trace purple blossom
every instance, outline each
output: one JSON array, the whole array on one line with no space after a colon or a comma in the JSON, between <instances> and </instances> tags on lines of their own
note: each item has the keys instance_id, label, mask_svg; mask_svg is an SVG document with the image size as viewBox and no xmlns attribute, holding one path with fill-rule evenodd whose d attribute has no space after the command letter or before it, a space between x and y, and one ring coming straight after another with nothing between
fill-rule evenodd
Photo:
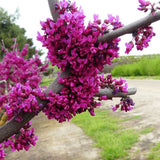
<instances>
[{"instance_id":1,"label":"purple blossom","mask_svg":"<svg viewBox=\"0 0 160 160\"><path fill-rule=\"evenodd\" d=\"M8 148L10 145L12 152L13 150L13 152L17 150L18 151L25 149L27 152L31 146L32 144L34 147L38 138L39 137L35 136L34 132L34 128L33 127L30 131L29 129L31 126L31 122L27 122L29 123L25 124L23 128L21 128L18 134L19 135L14 135L9 139L5 140L1 145L0 143L0 159L3 160L6 155L6 152L5 154L3 148Z\"/></svg>"},{"instance_id":2,"label":"purple blossom","mask_svg":"<svg viewBox=\"0 0 160 160\"><path fill-rule=\"evenodd\" d=\"M145 26L147 27L140 28L138 29L137 34L135 37L135 44L137 48L137 50L143 50L143 49L148 47L149 45L149 43L153 36L155 36L155 32L154 34L153 29L151 26Z\"/></svg>"},{"instance_id":3,"label":"purple blossom","mask_svg":"<svg viewBox=\"0 0 160 160\"><path fill-rule=\"evenodd\" d=\"M129 54L129 53L132 49L134 46L133 42L131 40L129 43L125 43L126 47L126 49L125 53Z\"/></svg>"},{"instance_id":4,"label":"purple blossom","mask_svg":"<svg viewBox=\"0 0 160 160\"><path fill-rule=\"evenodd\" d=\"M128 93L128 89L127 91L128 86L126 82L126 80L122 79L122 77L119 79L121 80L113 79L111 74L109 75L107 75L106 79L103 74L101 75L98 76L99 80L99 85L102 89L106 87L111 89L113 90L113 94L115 94L119 92L120 92Z\"/></svg>"},{"instance_id":5,"label":"purple blossom","mask_svg":"<svg viewBox=\"0 0 160 160\"><path fill-rule=\"evenodd\" d=\"M24 86L19 83L18 82L16 86L12 88L12 90L7 96L8 101L6 105L5 103L5 109L8 116L8 120L9 120L15 116L20 115L17 117L17 121L21 121L22 119L21 114L22 112L20 111L27 112L35 112L37 114L40 108L40 106L37 101L37 97L38 97L43 100L47 99L46 98L44 92L42 92L40 88L32 89L29 84L29 83Z\"/></svg>"},{"instance_id":6,"label":"purple blossom","mask_svg":"<svg viewBox=\"0 0 160 160\"><path fill-rule=\"evenodd\" d=\"M118 104L114 106L112 106L112 110L115 111L116 111L119 107L121 111L125 111L126 112L132 110L134 105L135 105L135 104L131 98L127 97L126 98L122 98L120 101L120 104Z\"/></svg>"},{"instance_id":7,"label":"purple blossom","mask_svg":"<svg viewBox=\"0 0 160 160\"><path fill-rule=\"evenodd\" d=\"M150 1L143 0L139 0L140 6L139 4L138 10L146 12L149 10L151 11L149 12L151 12L153 16L155 16L155 12L160 9L159 4L159 2L155 3L151 3Z\"/></svg>"},{"instance_id":8,"label":"purple blossom","mask_svg":"<svg viewBox=\"0 0 160 160\"><path fill-rule=\"evenodd\" d=\"M6 153L4 152L2 144L0 144L0 160L4 160L4 158L6 155Z\"/></svg>"},{"instance_id":9,"label":"purple blossom","mask_svg":"<svg viewBox=\"0 0 160 160\"><path fill-rule=\"evenodd\" d=\"M145 0L139 0L139 2L141 5L141 7L150 5L150 2Z\"/></svg>"}]
</instances>

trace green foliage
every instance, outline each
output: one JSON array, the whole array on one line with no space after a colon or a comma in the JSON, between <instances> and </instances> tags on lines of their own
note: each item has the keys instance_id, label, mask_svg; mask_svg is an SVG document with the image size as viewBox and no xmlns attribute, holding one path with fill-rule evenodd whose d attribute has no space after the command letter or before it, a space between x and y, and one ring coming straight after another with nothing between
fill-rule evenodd
<instances>
[{"instance_id":1,"label":"green foliage","mask_svg":"<svg viewBox=\"0 0 160 160\"><path fill-rule=\"evenodd\" d=\"M100 110L96 110L95 112L96 116L95 117L91 117L88 112L79 115L73 118L73 122L74 122L84 130L84 132L96 141L96 145L94 146L101 148L102 150L101 155L102 153L102 158L105 160L113 160L117 158L124 158L128 155L128 151L132 146L134 143L138 141L139 134L134 131L135 130L127 129L127 130L121 125L120 124L121 120L118 118L111 115L110 115L108 111Z\"/></svg>"},{"instance_id":2,"label":"green foliage","mask_svg":"<svg viewBox=\"0 0 160 160\"><path fill-rule=\"evenodd\" d=\"M53 73L53 68L48 68L47 71L46 70L43 74L44 76L48 76Z\"/></svg>"},{"instance_id":3,"label":"green foliage","mask_svg":"<svg viewBox=\"0 0 160 160\"><path fill-rule=\"evenodd\" d=\"M48 76L53 73L56 73L60 71L60 68L59 70L57 66L52 66L50 62L49 64L48 71L44 72L44 76ZM50 83L53 82L56 77L48 78L49 77L44 77L41 83L41 86L49 86Z\"/></svg>"},{"instance_id":4,"label":"green foliage","mask_svg":"<svg viewBox=\"0 0 160 160\"><path fill-rule=\"evenodd\" d=\"M136 62L128 64L120 65L115 67L111 72L113 76L155 76L160 75L160 55L154 55L152 56L147 56L139 58L140 59Z\"/></svg>"},{"instance_id":5,"label":"green foliage","mask_svg":"<svg viewBox=\"0 0 160 160\"><path fill-rule=\"evenodd\" d=\"M61 70L56 66L52 66L50 62L49 61L49 66L47 71L45 73L44 71L44 76L48 76L54 72L55 73L59 72Z\"/></svg>"},{"instance_id":6,"label":"green foliage","mask_svg":"<svg viewBox=\"0 0 160 160\"><path fill-rule=\"evenodd\" d=\"M131 62L137 62L140 58L141 60L142 56L133 56L127 55L129 56L121 56L112 60L112 62L122 62L126 61Z\"/></svg>"},{"instance_id":7,"label":"green foliage","mask_svg":"<svg viewBox=\"0 0 160 160\"><path fill-rule=\"evenodd\" d=\"M1 40L0 46L0 48L2 44L2 40L4 42L5 46L8 50L12 50L10 48L13 44L13 38L16 38L17 43L19 44L18 48L21 50L24 46L27 42L28 43L30 47L29 46L29 51L27 56L25 57L28 58L32 57L35 53L36 48L33 45L32 39L25 36L25 32L26 32L24 28L21 28L15 23L18 17L18 11L14 14L16 15L8 15L8 13L2 8L0 8L0 42ZM0 50L0 59L2 59L5 53L4 52ZM40 55L44 54L40 51L38 51L38 54Z\"/></svg>"},{"instance_id":8,"label":"green foliage","mask_svg":"<svg viewBox=\"0 0 160 160\"><path fill-rule=\"evenodd\" d=\"M55 78L43 78L43 79L40 85L43 86L49 86L50 83L54 81Z\"/></svg>"},{"instance_id":9,"label":"green foliage","mask_svg":"<svg viewBox=\"0 0 160 160\"><path fill-rule=\"evenodd\" d=\"M126 78L133 79L151 79L160 80L160 76L133 76L125 77L123 76L124 79L128 79Z\"/></svg>"}]
</instances>

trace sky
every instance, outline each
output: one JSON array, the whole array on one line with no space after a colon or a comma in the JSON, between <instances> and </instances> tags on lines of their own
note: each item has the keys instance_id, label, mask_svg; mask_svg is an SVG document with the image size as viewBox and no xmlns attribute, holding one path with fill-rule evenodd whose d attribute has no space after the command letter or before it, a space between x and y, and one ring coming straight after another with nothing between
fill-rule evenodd
<instances>
[{"instance_id":1,"label":"sky","mask_svg":"<svg viewBox=\"0 0 160 160\"><path fill-rule=\"evenodd\" d=\"M20 16L16 23L21 27L25 28L26 32L26 36L33 39L34 44L37 48L38 49L42 49L47 54L47 50L43 49L41 43L36 40L37 32L41 30L40 21L45 21L48 17L51 18L51 16L48 4L48 0L0 0L0 7L1 7L6 10L9 14L14 14L17 8L19 11ZM120 19L121 22L125 25L133 22L148 15L150 13L144 13L140 11L137 10L138 6L139 5L138 0L97 0L99 1L93 0L75 0L77 5L83 9L85 15L86 15L85 21L86 25L88 22L93 20L93 16L94 14L98 14L100 19L103 19L101 20L106 19L108 14L112 14L114 16L119 15ZM132 55L153 54L160 53L160 44L159 46L160 40L160 22L156 22L152 25L154 28L154 32L156 33L156 37L154 37L150 43L150 44L149 48L142 50L144 51L138 52L135 49L129 54ZM120 55L126 55L124 54L125 48L125 42L129 42L132 38L132 36L130 35L126 35L121 37L122 41L120 44ZM152 2L156 2L156 0L152 0Z\"/></svg>"}]
</instances>

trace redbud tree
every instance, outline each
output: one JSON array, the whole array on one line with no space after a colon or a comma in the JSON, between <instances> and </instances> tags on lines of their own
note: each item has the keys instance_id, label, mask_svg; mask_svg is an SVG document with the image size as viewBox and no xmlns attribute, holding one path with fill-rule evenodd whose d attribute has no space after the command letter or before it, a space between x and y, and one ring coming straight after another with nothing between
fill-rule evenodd
<instances>
[{"instance_id":1,"label":"redbud tree","mask_svg":"<svg viewBox=\"0 0 160 160\"><path fill-rule=\"evenodd\" d=\"M68 121L78 114L87 111L94 117L94 109L100 105L100 101L105 100L110 100L114 97L121 97L120 103L112 107L113 112L119 109L126 112L132 110L135 102L128 96L137 93L135 88L129 89L125 80L121 78L119 80L112 78L112 75L99 75L97 71L102 71L105 64L112 65L112 60L119 57L119 43L121 39L119 37L126 34L132 34L132 41L126 43L126 52L128 55L134 46L138 50L142 50L148 46L151 39L155 34L151 25L154 22L160 20L159 3L155 3L153 4L148 1L143 0L139 0L139 6L138 10L151 13L148 16L129 25L125 26L119 21L119 17L110 15L102 23L97 15L94 15L94 19L85 26L84 23L85 16L82 10L76 6L76 3L72 3L69 1L48 0L53 19L48 18L45 22L41 22L43 34L38 33L37 40L42 42L42 46L48 49L47 57L53 66L56 65L61 69L61 72L55 80L50 84L48 88L41 88L40 85L42 73L47 70L47 64L43 64L40 60L38 56L25 61L24 56L28 53L27 45L20 51L18 48L18 44L14 43L11 51L6 50L4 45L1 49L5 52L5 56L0 64L0 116L1 120L0 135L0 160L3 160L6 155L4 148L10 147L12 151L25 149L27 151L31 146L36 144L38 137L34 135L34 128L30 129L31 125L31 119L42 111L49 119L55 119L60 122Z\"/></svg>"}]
</instances>

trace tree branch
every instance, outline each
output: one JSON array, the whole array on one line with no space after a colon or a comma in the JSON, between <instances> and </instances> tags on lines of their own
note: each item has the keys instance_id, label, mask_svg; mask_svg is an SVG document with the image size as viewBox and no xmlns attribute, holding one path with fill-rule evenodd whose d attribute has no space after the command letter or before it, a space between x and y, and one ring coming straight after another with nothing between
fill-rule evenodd
<instances>
[{"instance_id":1,"label":"tree branch","mask_svg":"<svg viewBox=\"0 0 160 160\"><path fill-rule=\"evenodd\" d=\"M99 97L105 95L108 97L106 98L120 97L124 98L128 96L128 95L132 95L136 94L137 90L136 88L130 88L128 89L128 93L120 92L119 92L115 94L113 94L113 90L108 88L104 88L106 89L100 89L98 93L95 94L95 97Z\"/></svg>"},{"instance_id":2,"label":"tree branch","mask_svg":"<svg viewBox=\"0 0 160 160\"><path fill-rule=\"evenodd\" d=\"M142 27L148 26L150 24L160 20L160 11L159 11L155 13L155 15L154 17L151 13L147 16L132 23L128 25L124 26L120 28L105 34L102 36L98 37L98 42L105 42L113 40L113 39L121 36L126 34L133 33L139 28Z\"/></svg>"},{"instance_id":3,"label":"tree branch","mask_svg":"<svg viewBox=\"0 0 160 160\"><path fill-rule=\"evenodd\" d=\"M61 77L61 78L68 77L70 74L70 69L66 69L65 71L61 72L61 73L48 87L45 91L46 96L47 96L49 91L51 90L53 93L58 93L56 94L60 93L61 89L62 91L63 85L59 83L58 82L58 78Z\"/></svg>"},{"instance_id":4,"label":"tree branch","mask_svg":"<svg viewBox=\"0 0 160 160\"><path fill-rule=\"evenodd\" d=\"M55 4L57 3L58 5L59 1L60 0L48 0L48 2L51 14L54 21L56 22L58 17L59 17L59 15L57 11L55 11Z\"/></svg>"},{"instance_id":5,"label":"tree branch","mask_svg":"<svg viewBox=\"0 0 160 160\"><path fill-rule=\"evenodd\" d=\"M133 33L135 31L140 27L142 27L154 22L160 20L160 12L157 12L155 16L150 15L131 24L118 29L104 35L105 36L99 37L98 36L98 41L104 42L106 41L110 41L115 38L129 33ZM23 119L20 123L15 120L16 116L7 123L1 127L0 128L0 143L4 141L6 139L10 137L14 134L18 133L19 130L28 122L35 116L35 113L24 113L23 115ZM112 92L112 90L110 90L106 88L107 89L102 90L94 96L108 95L107 96L108 98L115 97L126 97L127 95L131 95L136 93L136 89L135 88L131 89L130 88L128 93L118 93L114 95ZM59 93L63 87L64 86L58 83L58 78L45 90L45 94L48 95L49 90L51 90L56 93ZM52 12L55 10L54 5L56 3L58 3L58 0L48 0L52 16L55 22L59 16L57 12ZM62 72L59 77L66 77L70 75L70 72L68 68L67 70ZM41 102L41 101L38 102L43 104L43 106L44 108L47 102L45 101Z\"/></svg>"},{"instance_id":6,"label":"tree branch","mask_svg":"<svg viewBox=\"0 0 160 160\"><path fill-rule=\"evenodd\" d=\"M16 117L14 117L8 122L4 125L0 127L0 143L2 142L13 135L14 134L18 133L19 130L36 115L36 114L32 112L33 113L26 113L26 112L22 114L23 120L21 122L17 122L16 119ZM66 71L61 73L56 79L57 80L53 81L45 91L46 96L47 96L49 91L52 90L52 92L59 94L63 87L63 85L58 83L58 77L63 77L61 78L68 77L70 73L68 68ZM48 101L42 101L38 100L38 103L43 105L43 107L39 112L46 106L47 102Z\"/></svg>"}]
</instances>

